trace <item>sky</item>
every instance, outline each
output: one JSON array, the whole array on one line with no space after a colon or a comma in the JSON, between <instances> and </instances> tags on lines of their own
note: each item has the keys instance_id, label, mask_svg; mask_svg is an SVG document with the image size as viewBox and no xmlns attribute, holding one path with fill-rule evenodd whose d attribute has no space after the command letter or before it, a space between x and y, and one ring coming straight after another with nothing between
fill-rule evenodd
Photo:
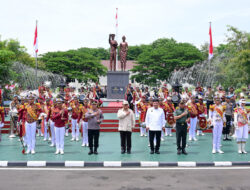
<instances>
[{"instance_id":1,"label":"sky","mask_svg":"<svg viewBox=\"0 0 250 190\"><path fill-rule=\"evenodd\" d=\"M38 41L39 55L51 51L63 51L71 49L77 49L81 47L89 47L94 48L98 47L109 48L108 37L110 33L115 33L115 20L116 8L118 8L118 43L121 43L121 37L125 35L129 45L133 45L148 44L159 38L173 38L179 42L188 42L193 44L198 48L204 43L209 41L209 22L212 21L212 30L214 46L225 42L225 35L227 32L227 25L231 25L241 30L250 32L250 0L146 0L0 0L0 30L1 40L12 38L17 39L26 47L29 54L33 55L33 46L35 26L36 20L38 20Z\"/></svg>"}]
</instances>

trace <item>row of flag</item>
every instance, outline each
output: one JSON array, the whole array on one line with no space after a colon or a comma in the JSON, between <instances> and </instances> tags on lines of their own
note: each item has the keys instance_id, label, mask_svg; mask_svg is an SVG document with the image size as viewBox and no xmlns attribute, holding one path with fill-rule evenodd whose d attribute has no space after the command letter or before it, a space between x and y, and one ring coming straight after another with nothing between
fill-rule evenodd
<instances>
[{"instance_id":1,"label":"row of flag","mask_svg":"<svg viewBox=\"0 0 250 190\"><path fill-rule=\"evenodd\" d=\"M210 21L209 32L209 53L208 58L209 60L212 59L213 55L213 50L212 35L211 23ZM38 37L37 24L37 20L36 23L35 33L34 40L34 45L33 43L35 55L37 56L38 50ZM116 12L115 19L116 23L115 25L116 29L116 33L118 33L118 8L116 8ZM117 34L116 35L117 37Z\"/></svg>"}]
</instances>

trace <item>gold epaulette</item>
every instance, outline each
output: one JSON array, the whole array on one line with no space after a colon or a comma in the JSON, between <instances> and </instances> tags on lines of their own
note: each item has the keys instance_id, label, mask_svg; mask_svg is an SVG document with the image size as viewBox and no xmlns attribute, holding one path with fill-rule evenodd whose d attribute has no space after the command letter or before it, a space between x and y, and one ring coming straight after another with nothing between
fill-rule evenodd
<instances>
[{"instance_id":1,"label":"gold epaulette","mask_svg":"<svg viewBox=\"0 0 250 190\"><path fill-rule=\"evenodd\" d=\"M0 105L0 111L4 111L4 107L1 107Z\"/></svg>"},{"instance_id":2,"label":"gold epaulette","mask_svg":"<svg viewBox=\"0 0 250 190\"><path fill-rule=\"evenodd\" d=\"M215 107L215 105L210 105L209 108L212 112L213 111Z\"/></svg>"}]
</instances>

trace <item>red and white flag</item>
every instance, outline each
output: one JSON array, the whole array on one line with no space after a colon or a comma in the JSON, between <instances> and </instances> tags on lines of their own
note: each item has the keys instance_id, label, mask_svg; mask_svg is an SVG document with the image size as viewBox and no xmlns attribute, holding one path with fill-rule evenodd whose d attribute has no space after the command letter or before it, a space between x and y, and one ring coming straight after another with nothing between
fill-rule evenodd
<instances>
[{"instance_id":1,"label":"red and white flag","mask_svg":"<svg viewBox=\"0 0 250 190\"><path fill-rule=\"evenodd\" d=\"M212 59L213 55L213 48L212 39L212 35L211 24L210 22L209 34L210 38L209 49L209 54L208 58L209 60Z\"/></svg>"},{"instance_id":2,"label":"red and white flag","mask_svg":"<svg viewBox=\"0 0 250 190\"><path fill-rule=\"evenodd\" d=\"M116 22L116 30L118 27L118 8L116 8L116 14L115 18Z\"/></svg>"},{"instance_id":3,"label":"red and white flag","mask_svg":"<svg viewBox=\"0 0 250 190\"><path fill-rule=\"evenodd\" d=\"M37 21L36 24L35 33L34 40L34 44L33 45L35 53L37 56L38 50L38 39L37 26Z\"/></svg>"}]
</instances>

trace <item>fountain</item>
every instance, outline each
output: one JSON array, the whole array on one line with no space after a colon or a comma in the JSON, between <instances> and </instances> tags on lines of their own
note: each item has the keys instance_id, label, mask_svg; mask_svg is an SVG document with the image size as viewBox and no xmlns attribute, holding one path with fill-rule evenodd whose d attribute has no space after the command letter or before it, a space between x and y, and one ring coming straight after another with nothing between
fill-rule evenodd
<instances>
[{"instance_id":1,"label":"fountain","mask_svg":"<svg viewBox=\"0 0 250 190\"><path fill-rule=\"evenodd\" d=\"M63 76L49 72L40 70L37 70L37 80L36 77L36 70L33 68L18 62L14 62L12 68L13 66L13 70L19 75L18 78L18 82L24 89L28 88L33 89L37 89L39 85L41 85L42 82L49 81L51 82L51 88L55 88L59 86L61 83L61 81L65 81L65 79Z\"/></svg>"},{"instance_id":2,"label":"fountain","mask_svg":"<svg viewBox=\"0 0 250 190\"><path fill-rule=\"evenodd\" d=\"M213 86L215 83L217 77L216 72L217 74L218 65L223 57L223 54L222 54L215 57L210 61L206 60L205 61L194 64L192 67L188 68L183 68L172 72L168 80L169 84L175 84L175 81L177 81L177 79L180 84L187 84L196 86L198 82L203 86Z\"/></svg>"}]
</instances>

